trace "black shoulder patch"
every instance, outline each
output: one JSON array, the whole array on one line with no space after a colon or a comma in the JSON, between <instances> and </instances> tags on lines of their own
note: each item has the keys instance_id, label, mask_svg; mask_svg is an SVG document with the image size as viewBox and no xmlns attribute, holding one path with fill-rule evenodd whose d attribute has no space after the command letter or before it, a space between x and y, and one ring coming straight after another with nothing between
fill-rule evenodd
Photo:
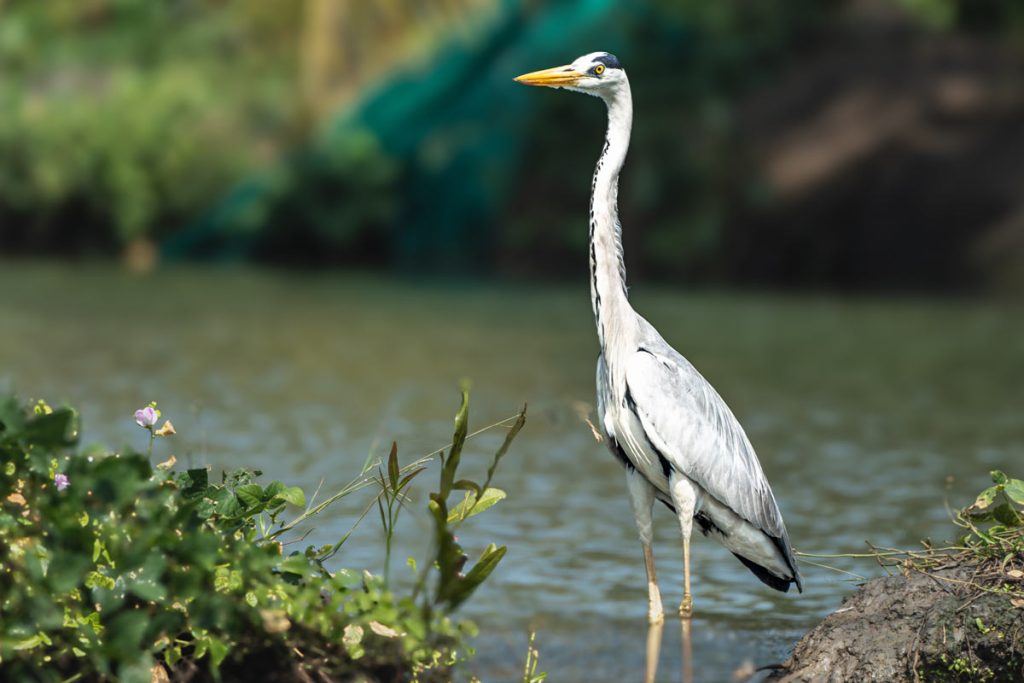
<instances>
[{"instance_id":1,"label":"black shoulder patch","mask_svg":"<svg viewBox=\"0 0 1024 683\"><path fill-rule=\"evenodd\" d=\"M617 57L609 53L606 53L598 57L597 57L595 61L603 64L607 67L621 69L621 65Z\"/></svg>"},{"instance_id":2,"label":"black shoulder patch","mask_svg":"<svg viewBox=\"0 0 1024 683\"><path fill-rule=\"evenodd\" d=\"M629 459L625 452L615 438L609 438L608 443L612 452L624 467L629 471L635 471L635 466Z\"/></svg>"}]
</instances>

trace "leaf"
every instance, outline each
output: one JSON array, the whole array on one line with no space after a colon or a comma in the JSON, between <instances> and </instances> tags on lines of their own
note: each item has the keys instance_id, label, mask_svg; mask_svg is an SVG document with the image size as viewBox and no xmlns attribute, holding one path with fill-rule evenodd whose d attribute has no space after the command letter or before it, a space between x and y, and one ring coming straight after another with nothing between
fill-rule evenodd
<instances>
[{"instance_id":1,"label":"leaf","mask_svg":"<svg viewBox=\"0 0 1024 683\"><path fill-rule=\"evenodd\" d=\"M207 636L208 644L208 650L211 658L211 662L215 671L217 670L229 651L229 647L227 643L217 637L211 636Z\"/></svg>"},{"instance_id":2,"label":"leaf","mask_svg":"<svg viewBox=\"0 0 1024 683\"><path fill-rule=\"evenodd\" d=\"M249 508L253 508L259 506L263 501L263 488L257 484L247 484L237 488L234 492L244 507Z\"/></svg>"},{"instance_id":3,"label":"leaf","mask_svg":"<svg viewBox=\"0 0 1024 683\"><path fill-rule=\"evenodd\" d=\"M481 513L508 496L503 490L494 487L490 487L483 494L478 501L472 492L467 492L466 497L455 506L449 513L447 519L449 524L457 521L461 521L467 518Z\"/></svg>"},{"instance_id":4,"label":"leaf","mask_svg":"<svg viewBox=\"0 0 1024 683\"><path fill-rule=\"evenodd\" d=\"M1008 478L1002 471L994 470L990 472L993 482L997 485L1003 485L1007 483Z\"/></svg>"},{"instance_id":5,"label":"leaf","mask_svg":"<svg viewBox=\"0 0 1024 683\"><path fill-rule=\"evenodd\" d=\"M383 496L376 498L376 503L379 513L382 527L386 534L388 529L388 518L385 512L384 505Z\"/></svg>"},{"instance_id":6,"label":"leaf","mask_svg":"<svg viewBox=\"0 0 1024 683\"><path fill-rule=\"evenodd\" d=\"M469 394L468 388L463 386L461 404L455 418L455 429L449 455L442 466L439 492L442 499L447 499L455 480L455 476L461 457L461 453L466 440L468 428Z\"/></svg>"},{"instance_id":7,"label":"leaf","mask_svg":"<svg viewBox=\"0 0 1024 683\"><path fill-rule=\"evenodd\" d=\"M992 510L992 514L993 518L1005 527L1017 527L1020 523L1020 519L1018 515L1009 504L1004 502L1003 504L999 505ZM1006 529L998 530L994 527L989 531L992 533L999 533Z\"/></svg>"},{"instance_id":8,"label":"leaf","mask_svg":"<svg viewBox=\"0 0 1024 683\"><path fill-rule=\"evenodd\" d=\"M166 461L160 463L155 467L159 470L167 471L171 469L175 465L177 461L175 456L171 455Z\"/></svg>"},{"instance_id":9,"label":"leaf","mask_svg":"<svg viewBox=\"0 0 1024 683\"><path fill-rule=\"evenodd\" d=\"M392 491L397 491L399 479L399 467L397 455L397 443L393 441L390 453L388 459L388 475Z\"/></svg>"},{"instance_id":10,"label":"leaf","mask_svg":"<svg viewBox=\"0 0 1024 683\"><path fill-rule=\"evenodd\" d=\"M466 493L463 497L447 515L447 523L451 523L465 519L466 514L473 506L473 502L476 501L476 495L468 489Z\"/></svg>"},{"instance_id":11,"label":"leaf","mask_svg":"<svg viewBox=\"0 0 1024 683\"><path fill-rule=\"evenodd\" d=\"M241 515L244 511L243 507L237 496L227 489L217 488L213 496L218 503L215 509L216 513L224 517L232 518Z\"/></svg>"},{"instance_id":12,"label":"leaf","mask_svg":"<svg viewBox=\"0 0 1024 683\"><path fill-rule=\"evenodd\" d=\"M358 659L365 652L361 645L364 632L363 628L356 624L348 624L345 628L343 632L342 642L349 654L354 659Z\"/></svg>"},{"instance_id":13,"label":"leaf","mask_svg":"<svg viewBox=\"0 0 1024 683\"><path fill-rule=\"evenodd\" d=\"M115 580L96 571L90 571L85 578L84 585L88 588L102 587L112 591L115 586Z\"/></svg>"},{"instance_id":14,"label":"leaf","mask_svg":"<svg viewBox=\"0 0 1024 683\"><path fill-rule=\"evenodd\" d=\"M187 470L180 477L178 481L179 485L182 489L182 495L186 498L194 498L204 494L209 485L209 476L206 468L196 468Z\"/></svg>"},{"instance_id":15,"label":"leaf","mask_svg":"<svg viewBox=\"0 0 1024 683\"><path fill-rule=\"evenodd\" d=\"M45 634L40 633L15 643L13 649L16 651L30 650L43 644L43 638Z\"/></svg>"},{"instance_id":16,"label":"leaf","mask_svg":"<svg viewBox=\"0 0 1024 683\"><path fill-rule=\"evenodd\" d=\"M159 437L165 437L170 435L177 434L174 427L170 420L166 420L162 426L153 433Z\"/></svg>"},{"instance_id":17,"label":"leaf","mask_svg":"<svg viewBox=\"0 0 1024 683\"><path fill-rule=\"evenodd\" d=\"M123 659L134 655L139 652L141 642L149 622L149 617L146 611L139 609L130 609L119 613L112 617L104 634L104 640L111 651L118 654Z\"/></svg>"},{"instance_id":18,"label":"leaf","mask_svg":"<svg viewBox=\"0 0 1024 683\"><path fill-rule=\"evenodd\" d=\"M226 592L228 588L230 571L227 564L217 566L214 576L214 590L218 592Z\"/></svg>"},{"instance_id":19,"label":"leaf","mask_svg":"<svg viewBox=\"0 0 1024 683\"><path fill-rule=\"evenodd\" d=\"M300 576L304 576L308 575L310 571L310 567L308 559L303 554L295 553L284 559L278 566L281 572L293 574Z\"/></svg>"},{"instance_id":20,"label":"leaf","mask_svg":"<svg viewBox=\"0 0 1024 683\"><path fill-rule=\"evenodd\" d=\"M170 679L164 667L159 663L154 663L151 668L150 673L150 683L170 683Z\"/></svg>"},{"instance_id":21,"label":"leaf","mask_svg":"<svg viewBox=\"0 0 1024 683\"><path fill-rule=\"evenodd\" d=\"M6 437L19 437L25 425L25 414L15 397L9 396L0 401L0 432Z\"/></svg>"},{"instance_id":22,"label":"leaf","mask_svg":"<svg viewBox=\"0 0 1024 683\"><path fill-rule=\"evenodd\" d=\"M991 545L996 542L994 538L990 535L984 531L978 528L973 528L974 532L976 536L982 540L986 545Z\"/></svg>"},{"instance_id":23,"label":"leaf","mask_svg":"<svg viewBox=\"0 0 1024 683\"><path fill-rule=\"evenodd\" d=\"M181 659L182 656L180 644L169 648L163 652L168 666L173 668L177 662Z\"/></svg>"},{"instance_id":24,"label":"leaf","mask_svg":"<svg viewBox=\"0 0 1024 683\"><path fill-rule=\"evenodd\" d=\"M1009 479L1005 485L1004 492L1013 502L1019 505L1024 505L1024 480L1016 479Z\"/></svg>"},{"instance_id":25,"label":"leaf","mask_svg":"<svg viewBox=\"0 0 1024 683\"><path fill-rule=\"evenodd\" d=\"M261 609L260 614L264 630L268 633L274 634L288 631L291 627L291 623L284 609Z\"/></svg>"},{"instance_id":26,"label":"leaf","mask_svg":"<svg viewBox=\"0 0 1024 683\"><path fill-rule=\"evenodd\" d=\"M497 547L491 543L485 550L476 564L470 571L459 583L456 590L452 592L448 602L453 610L465 601L486 578L490 575L507 552L507 548L503 546Z\"/></svg>"},{"instance_id":27,"label":"leaf","mask_svg":"<svg viewBox=\"0 0 1024 683\"><path fill-rule=\"evenodd\" d=\"M507 434L502 444L495 455L491 465L488 470L485 486L489 485L500 461L508 451L512 442L522 428L525 424L526 420L527 405L525 403L515 422Z\"/></svg>"},{"instance_id":28,"label":"leaf","mask_svg":"<svg viewBox=\"0 0 1024 683\"><path fill-rule=\"evenodd\" d=\"M482 490L482 487L474 481L466 479L455 481L452 486L453 490L461 490L471 492L476 495L480 494Z\"/></svg>"},{"instance_id":29,"label":"leaf","mask_svg":"<svg viewBox=\"0 0 1024 683\"><path fill-rule=\"evenodd\" d=\"M415 477L426 469L425 467L421 466L414 469L401 479L399 483L399 490L404 489Z\"/></svg>"},{"instance_id":30,"label":"leaf","mask_svg":"<svg viewBox=\"0 0 1024 683\"><path fill-rule=\"evenodd\" d=\"M298 485L286 488L278 494L278 497L297 507L305 507L306 501L303 490Z\"/></svg>"},{"instance_id":31,"label":"leaf","mask_svg":"<svg viewBox=\"0 0 1024 683\"><path fill-rule=\"evenodd\" d=\"M396 638L400 635L396 630L377 621L374 620L369 622L370 629L376 634L386 638Z\"/></svg>"},{"instance_id":32,"label":"leaf","mask_svg":"<svg viewBox=\"0 0 1024 683\"><path fill-rule=\"evenodd\" d=\"M159 582L158 577L154 577L146 575L137 578L128 582L126 588L135 595L142 600L155 602L162 601L167 596L167 590L164 584Z\"/></svg>"},{"instance_id":33,"label":"leaf","mask_svg":"<svg viewBox=\"0 0 1024 683\"><path fill-rule=\"evenodd\" d=\"M74 410L67 408L61 408L50 413L35 416L28 421L24 429L23 438L38 446L45 448L56 448L73 445L77 442L79 432L78 415Z\"/></svg>"},{"instance_id":34,"label":"leaf","mask_svg":"<svg viewBox=\"0 0 1024 683\"><path fill-rule=\"evenodd\" d=\"M982 491L978 496L975 502L967 509L970 514L975 514L986 510L992 503L998 493L998 489L995 487L991 487Z\"/></svg>"},{"instance_id":35,"label":"leaf","mask_svg":"<svg viewBox=\"0 0 1024 683\"><path fill-rule=\"evenodd\" d=\"M98 536L94 539L92 559L94 563L98 561L102 555L106 562L112 566L114 564L104 543Z\"/></svg>"}]
</instances>

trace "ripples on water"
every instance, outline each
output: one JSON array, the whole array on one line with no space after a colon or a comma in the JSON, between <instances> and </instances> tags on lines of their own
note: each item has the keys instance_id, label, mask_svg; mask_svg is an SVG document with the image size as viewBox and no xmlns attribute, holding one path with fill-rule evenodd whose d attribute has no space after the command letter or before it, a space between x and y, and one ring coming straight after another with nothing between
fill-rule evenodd
<instances>
[{"instance_id":1,"label":"ripples on water","mask_svg":"<svg viewBox=\"0 0 1024 683\"><path fill-rule=\"evenodd\" d=\"M182 463L261 467L268 476L330 491L355 475L369 454L380 454L393 438L407 460L448 443L460 377L473 378L472 427L498 421L529 401L529 421L497 477L510 499L465 527L462 539L469 548L492 540L509 546L508 558L468 609L482 629L476 668L485 680L510 680L520 675L528 627L538 629L542 669L555 681L639 680L643 669L646 593L642 562L620 468L576 415L578 403L592 404L596 342L586 288L425 284L360 277L306 276L239 270L173 270L142 278L102 269L2 264L0 268L0 387L82 407L85 441L144 446L131 411L153 399L178 428L172 449ZM633 298L636 307L714 383L746 427L782 508L794 545L807 553L861 552L867 538L880 545L908 545L923 537L944 540L954 535L942 502L963 506L997 467L1024 473L1024 319L1019 306L975 301L837 300L822 297L668 292L640 286ZM779 661L801 632L834 607L853 586L839 574L804 564L805 594L781 595L763 586L722 548L698 538L693 546L696 680L723 681L746 659L761 664ZM655 550L667 610L681 598L681 553L675 519L659 508ZM379 531L367 520L339 557L345 565L379 567L381 558L368 543ZM357 497L319 519L311 541L334 542L366 500ZM491 432L473 441L465 458L481 473L501 436ZM398 542L421 553L427 519L406 514ZM667 631L659 680L678 680L680 654ZM832 563L866 576L879 573L871 561Z\"/></svg>"}]
</instances>

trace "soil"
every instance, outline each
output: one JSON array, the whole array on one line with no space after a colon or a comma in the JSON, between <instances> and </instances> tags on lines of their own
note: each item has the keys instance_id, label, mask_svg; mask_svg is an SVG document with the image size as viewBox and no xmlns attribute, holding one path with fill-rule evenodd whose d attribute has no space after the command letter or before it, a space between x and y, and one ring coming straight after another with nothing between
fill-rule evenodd
<instances>
[{"instance_id":1,"label":"soil","mask_svg":"<svg viewBox=\"0 0 1024 683\"><path fill-rule=\"evenodd\" d=\"M1024 604L1003 592L979 589L984 587L1008 585L1002 580L980 580L978 568L962 562L923 572L907 567L905 575L889 576L867 581L834 612L799 641L791 658L767 680L786 683L858 681L900 682L909 681L969 681L1024 682Z\"/></svg>"}]
</instances>

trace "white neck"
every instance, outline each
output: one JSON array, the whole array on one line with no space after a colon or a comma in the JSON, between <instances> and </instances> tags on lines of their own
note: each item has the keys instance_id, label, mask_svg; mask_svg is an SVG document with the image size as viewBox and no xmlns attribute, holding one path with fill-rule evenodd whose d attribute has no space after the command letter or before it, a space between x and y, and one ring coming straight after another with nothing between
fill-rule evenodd
<instances>
[{"instance_id":1,"label":"white neck","mask_svg":"<svg viewBox=\"0 0 1024 683\"><path fill-rule=\"evenodd\" d=\"M608 124L605 144L594 173L590 211L590 255L592 304L602 351L606 351L610 339L619 336L622 320L632 320L632 311L627 299L621 235L617 206L618 178L628 150L632 120L632 100L628 82L624 81L620 89L603 97L608 109Z\"/></svg>"}]
</instances>

